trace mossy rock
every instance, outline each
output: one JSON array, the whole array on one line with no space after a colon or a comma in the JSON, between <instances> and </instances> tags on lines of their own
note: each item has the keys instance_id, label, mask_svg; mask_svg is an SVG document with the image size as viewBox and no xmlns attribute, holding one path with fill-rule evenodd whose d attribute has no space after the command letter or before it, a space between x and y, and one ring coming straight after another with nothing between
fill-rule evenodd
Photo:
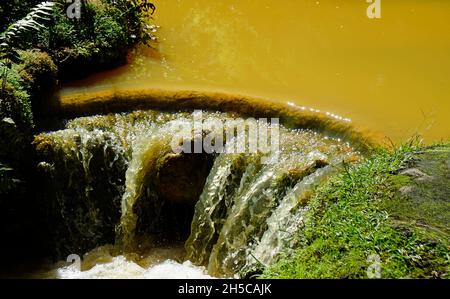
<instances>
[{"instance_id":1,"label":"mossy rock","mask_svg":"<svg viewBox=\"0 0 450 299\"><path fill-rule=\"evenodd\" d=\"M376 277L387 278L450 278L450 244L449 239L450 207L450 144L424 147L412 142L390 151L386 149L377 150L370 157L355 165L349 167L317 189L308 204L310 208L305 225L297 234L301 244L294 253L263 269L263 278L367 278L374 262L371 257L377 257L379 270Z\"/></svg>"},{"instance_id":2,"label":"mossy rock","mask_svg":"<svg viewBox=\"0 0 450 299\"><path fill-rule=\"evenodd\" d=\"M37 49L26 51L21 51L20 55L23 62L17 66L24 88L30 95L33 114L36 119L41 119L57 108L58 102L56 94L57 86L58 82L57 77L58 71L57 67L52 59L48 54Z\"/></svg>"},{"instance_id":3,"label":"mossy rock","mask_svg":"<svg viewBox=\"0 0 450 299\"><path fill-rule=\"evenodd\" d=\"M120 220L120 205L124 190L125 174L127 165L126 156L117 152L117 146L108 134L102 134L96 137L87 137L83 141L79 135L74 134L64 143L62 139L37 136L34 142L39 160L38 169L42 183L38 191L41 209L46 216L47 233L50 240L48 246L51 250L50 255L55 258L63 258L72 253L82 254L99 245L114 243L115 239L115 228Z\"/></svg>"},{"instance_id":4,"label":"mossy rock","mask_svg":"<svg viewBox=\"0 0 450 299\"><path fill-rule=\"evenodd\" d=\"M384 202L383 207L390 213L390 217L397 227L401 227L404 229L419 229L425 232L429 237L439 240L448 240L450 236L450 145L440 145L427 148L415 155L414 159L410 161L407 166L400 170L397 175L392 178L399 190L398 194L393 200Z\"/></svg>"}]
</instances>

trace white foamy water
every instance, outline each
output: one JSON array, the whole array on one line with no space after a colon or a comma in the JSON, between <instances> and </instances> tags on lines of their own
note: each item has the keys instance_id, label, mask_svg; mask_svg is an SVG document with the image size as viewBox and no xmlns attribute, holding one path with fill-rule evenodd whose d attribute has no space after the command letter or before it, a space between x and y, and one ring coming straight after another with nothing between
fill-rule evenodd
<instances>
[{"instance_id":1,"label":"white foamy water","mask_svg":"<svg viewBox=\"0 0 450 299\"><path fill-rule=\"evenodd\" d=\"M181 264L172 260L167 260L159 264L151 266L148 269L144 268L133 262L127 261L125 257L121 256L118 256L113 258L111 262L102 264L98 264L89 270L85 271L80 271L75 264L60 268L56 272L56 278L65 279L211 279L212 277L206 274L204 267L194 266L191 262L187 261Z\"/></svg>"}]
</instances>

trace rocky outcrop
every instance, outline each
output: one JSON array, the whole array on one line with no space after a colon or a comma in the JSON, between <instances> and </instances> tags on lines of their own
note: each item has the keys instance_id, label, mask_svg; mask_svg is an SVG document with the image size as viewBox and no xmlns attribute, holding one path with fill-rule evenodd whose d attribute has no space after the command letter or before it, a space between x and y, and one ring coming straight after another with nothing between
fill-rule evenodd
<instances>
[{"instance_id":1,"label":"rocky outcrop","mask_svg":"<svg viewBox=\"0 0 450 299\"><path fill-rule=\"evenodd\" d=\"M391 203L389 203L388 210L391 214L395 227L400 228L404 231L415 230L419 229L432 239L437 240L448 240L450 236L450 145L441 145L427 148L416 154L412 160L404 169L400 170L396 178L400 182L399 187L399 197Z\"/></svg>"}]
</instances>

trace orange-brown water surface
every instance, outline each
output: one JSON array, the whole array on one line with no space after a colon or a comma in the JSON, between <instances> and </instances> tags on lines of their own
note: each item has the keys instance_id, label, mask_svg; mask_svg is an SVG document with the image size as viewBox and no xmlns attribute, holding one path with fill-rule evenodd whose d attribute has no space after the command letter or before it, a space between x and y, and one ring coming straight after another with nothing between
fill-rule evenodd
<instances>
[{"instance_id":1,"label":"orange-brown water surface","mask_svg":"<svg viewBox=\"0 0 450 299\"><path fill-rule=\"evenodd\" d=\"M416 133L422 134L428 142L450 138L450 1L441 0L429 1L405 0L381 1L381 19L369 19L366 14L368 3L364 0L321 0L317 1L295 0L154 0L157 7L153 22L161 26L158 32L159 40L154 49L142 48L135 51L128 65L66 85L61 92L63 97L103 90L123 90L149 88L180 90L214 91L249 95L313 108L334 113L350 119L358 126L374 130L396 141L401 141Z\"/></svg>"}]
</instances>

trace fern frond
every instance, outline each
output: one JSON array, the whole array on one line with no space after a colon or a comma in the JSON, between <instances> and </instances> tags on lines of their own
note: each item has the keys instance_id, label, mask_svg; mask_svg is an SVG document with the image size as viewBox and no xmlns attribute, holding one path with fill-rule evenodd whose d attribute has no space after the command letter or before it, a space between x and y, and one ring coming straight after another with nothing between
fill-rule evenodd
<instances>
[{"instance_id":1,"label":"fern frond","mask_svg":"<svg viewBox=\"0 0 450 299\"><path fill-rule=\"evenodd\" d=\"M3 41L10 45L15 42L15 39L21 38L21 35L32 30L38 30L45 27L42 23L42 21L49 20L49 17L53 11L53 7L57 4L55 2L49 1L45 1L32 8L30 13L22 19L10 25L8 29L2 34L4 37Z\"/></svg>"},{"instance_id":2,"label":"fern frond","mask_svg":"<svg viewBox=\"0 0 450 299\"><path fill-rule=\"evenodd\" d=\"M8 27L8 29L0 35L0 59L2 63L7 69L11 69L13 63L20 63L20 58L17 49L19 47L19 43L24 34L33 31L37 31L45 27L43 23L48 20L52 13L56 2L50 1L44 1L35 6L23 19L19 20ZM5 71L1 74L2 78L1 90L3 96L5 89L6 83L7 71Z\"/></svg>"}]
</instances>

